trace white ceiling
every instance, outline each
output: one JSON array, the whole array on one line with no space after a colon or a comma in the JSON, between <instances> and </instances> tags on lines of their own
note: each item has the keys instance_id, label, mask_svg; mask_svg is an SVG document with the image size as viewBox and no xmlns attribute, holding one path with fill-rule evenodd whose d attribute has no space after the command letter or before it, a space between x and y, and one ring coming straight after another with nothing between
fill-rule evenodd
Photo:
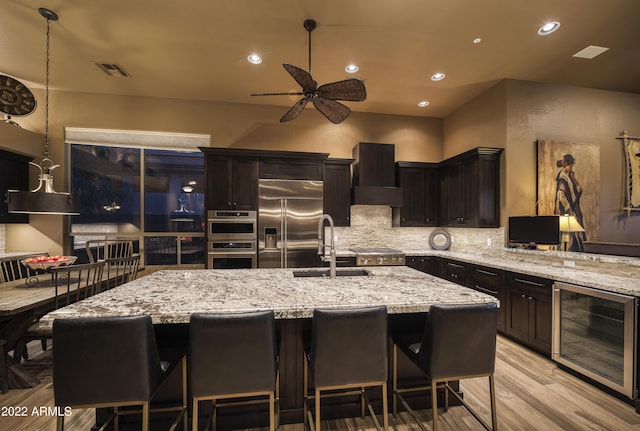
<instances>
[{"instance_id":1,"label":"white ceiling","mask_svg":"<svg viewBox=\"0 0 640 431\"><path fill-rule=\"evenodd\" d=\"M0 74L13 76L32 88L44 87L46 21L36 9L43 6L56 12L61 19L51 23L51 88L69 91L274 105L291 106L297 99L290 96L250 97L253 92L298 91L297 84L281 66L284 62L308 69L308 37L302 21L314 18L319 26L312 34L312 75L319 85L355 76L365 81L368 95L366 102L345 102L354 111L434 117L444 117L503 78L640 93L640 0L207 0L0 0ZM125 78L107 76L94 62L119 63L132 76ZM571 56L591 44L611 48L591 61ZM561 29L546 37L537 36L538 27L550 20L561 21ZM261 65L251 65L245 58L254 51L265 57ZM348 62L356 62L361 70L353 76L343 71ZM445 72L446 79L436 83L429 79L434 72ZM429 100L431 105L425 109L417 106L420 100ZM471 42L478 37L482 38L480 45Z\"/></svg>"}]
</instances>

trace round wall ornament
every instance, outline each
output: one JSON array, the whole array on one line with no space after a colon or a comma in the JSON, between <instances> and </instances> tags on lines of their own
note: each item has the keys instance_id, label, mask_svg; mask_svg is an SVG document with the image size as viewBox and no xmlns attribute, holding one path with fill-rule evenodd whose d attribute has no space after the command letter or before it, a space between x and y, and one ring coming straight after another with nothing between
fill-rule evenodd
<instances>
[{"instance_id":1,"label":"round wall ornament","mask_svg":"<svg viewBox=\"0 0 640 431\"><path fill-rule=\"evenodd\" d=\"M3 75L0 75L0 111L7 114L17 116L27 115L34 111L36 104L35 98L31 91L23 84L19 81L11 77Z\"/></svg>"},{"instance_id":2,"label":"round wall ornament","mask_svg":"<svg viewBox=\"0 0 640 431\"><path fill-rule=\"evenodd\" d=\"M446 231L441 229L437 229L432 231L429 237L429 244L433 250L448 250L451 244L451 239L450 234Z\"/></svg>"}]
</instances>

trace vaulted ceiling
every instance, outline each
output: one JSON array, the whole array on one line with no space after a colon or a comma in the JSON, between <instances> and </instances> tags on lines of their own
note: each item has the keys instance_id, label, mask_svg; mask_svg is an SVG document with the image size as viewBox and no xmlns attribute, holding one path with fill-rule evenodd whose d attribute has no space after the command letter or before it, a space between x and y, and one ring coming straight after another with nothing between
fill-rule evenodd
<instances>
[{"instance_id":1,"label":"vaulted ceiling","mask_svg":"<svg viewBox=\"0 0 640 431\"><path fill-rule=\"evenodd\" d=\"M250 97L254 92L298 91L298 86L281 65L286 62L308 70L308 32L302 27L305 19L315 19L319 25L312 35L312 74L319 84L355 77L365 81L368 95L366 102L345 102L354 111L433 117L444 117L504 78L640 93L640 1L634 0L314 0L63 0L0 0L0 74L13 76L31 88L44 87L46 21L37 11L40 6L57 12L59 20L51 23L50 87L55 90L284 106L283 112L298 99L292 96ZM577 58L572 55L590 45L608 47L606 52L592 59ZM117 64L129 73L128 77L108 76L95 63ZM538 36L538 28L550 20L562 23L559 29L548 36ZM258 52L264 59L260 65L249 64L247 55ZM361 70L351 76L344 71L347 63L356 63ZM435 82L429 78L436 72L446 73L446 79ZM431 105L421 109L417 104L426 99Z\"/></svg>"}]
</instances>

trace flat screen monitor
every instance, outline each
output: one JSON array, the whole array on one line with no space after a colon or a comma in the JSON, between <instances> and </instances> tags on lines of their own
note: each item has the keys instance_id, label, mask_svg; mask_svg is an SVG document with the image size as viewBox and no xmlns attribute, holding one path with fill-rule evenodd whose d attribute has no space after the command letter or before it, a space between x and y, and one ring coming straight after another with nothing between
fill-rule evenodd
<instances>
[{"instance_id":1,"label":"flat screen monitor","mask_svg":"<svg viewBox=\"0 0 640 431\"><path fill-rule=\"evenodd\" d=\"M561 243L560 238L559 216L555 215L549 216L513 216L509 217L508 226L508 239L510 244L548 245L558 245Z\"/></svg>"}]
</instances>

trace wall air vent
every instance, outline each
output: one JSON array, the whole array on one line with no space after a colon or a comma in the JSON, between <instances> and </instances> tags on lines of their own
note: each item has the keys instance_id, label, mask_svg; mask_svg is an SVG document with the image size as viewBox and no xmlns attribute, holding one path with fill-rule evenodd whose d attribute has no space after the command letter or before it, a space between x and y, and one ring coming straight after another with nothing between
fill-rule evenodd
<instances>
[{"instance_id":1,"label":"wall air vent","mask_svg":"<svg viewBox=\"0 0 640 431\"><path fill-rule=\"evenodd\" d=\"M130 77L131 75L121 66L117 64L113 63L102 63L96 62L95 64L104 72L109 76L122 77Z\"/></svg>"}]
</instances>

